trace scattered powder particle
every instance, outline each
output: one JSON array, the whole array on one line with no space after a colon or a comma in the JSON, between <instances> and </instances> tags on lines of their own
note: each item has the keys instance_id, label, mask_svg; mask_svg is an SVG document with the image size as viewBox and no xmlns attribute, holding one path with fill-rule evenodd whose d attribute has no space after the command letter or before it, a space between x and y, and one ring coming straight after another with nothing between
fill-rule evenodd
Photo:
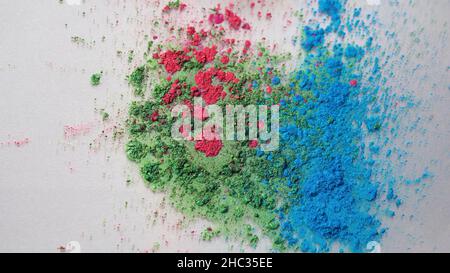
<instances>
[{"instance_id":1,"label":"scattered powder particle","mask_svg":"<svg viewBox=\"0 0 450 273\"><path fill-rule=\"evenodd\" d=\"M103 72L99 72L101 73L96 73L91 76L90 81L90 82L92 86L96 86L100 85Z\"/></svg>"}]
</instances>

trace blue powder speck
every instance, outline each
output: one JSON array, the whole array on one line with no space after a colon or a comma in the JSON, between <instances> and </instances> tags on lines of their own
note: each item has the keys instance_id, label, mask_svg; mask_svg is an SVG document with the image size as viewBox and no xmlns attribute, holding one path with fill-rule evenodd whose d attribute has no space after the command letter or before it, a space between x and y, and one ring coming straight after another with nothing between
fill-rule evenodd
<instances>
[{"instance_id":1,"label":"blue powder speck","mask_svg":"<svg viewBox=\"0 0 450 273\"><path fill-rule=\"evenodd\" d=\"M364 55L364 51L361 47L353 45L348 45L345 51L345 57L348 58L355 58L356 60L360 60L363 56Z\"/></svg>"},{"instance_id":2,"label":"blue powder speck","mask_svg":"<svg viewBox=\"0 0 450 273\"><path fill-rule=\"evenodd\" d=\"M281 82L279 77L278 76L274 76L276 77L273 77L271 83L272 81L272 85L276 85L275 86L280 84L280 82Z\"/></svg>"}]
</instances>

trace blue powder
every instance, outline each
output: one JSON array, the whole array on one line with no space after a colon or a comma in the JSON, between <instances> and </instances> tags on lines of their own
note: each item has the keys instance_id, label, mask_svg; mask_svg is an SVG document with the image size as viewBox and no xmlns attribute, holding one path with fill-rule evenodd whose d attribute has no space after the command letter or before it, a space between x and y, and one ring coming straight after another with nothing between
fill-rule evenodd
<instances>
[{"instance_id":1,"label":"blue powder","mask_svg":"<svg viewBox=\"0 0 450 273\"><path fill-rule=\"evenodd\" d=\"M328 54L308 55L303 66L294 78L294 84L306 87L316 96L303 105L296 99L300 94L286 101L282 111L282 121L280 126L281 142L280 152L273 152L270 160L275 162L282 158L289 162L284 168L282 175L287 187L298 193L291 195L290 210L279 212L282 220L282 235L290 245L298 245L303 252L328 252L335 242L353 251L362 252L369 241L376 240L381 234L379 229L380 223L369 211L371 203L377 198L378 190L376 184L370 181L371 173L370 166L361 155L362 147L354 143L362 143L363 133L361 129L353 127L353 123L365 118L368 102L351 95L348 79L355 77L339 57L322 57ZM316 63L324 63L322 67L315 67ZM308 76L308 74L320 75L315 77ZM302 116L307 122L300 122Z\"/></svg>"},{"instance_id":2,"label":"blue powder","mask_svg":"<svg viewBox=\"0 0 450 273\"><path fill-rule=\"evenodd\" d=\"M394 192L394 190L391 186L388 190L387 196L386 197L388 201L393 200L397 197L396 196Z\"/></svg>"},{"instance_id":3,"label":"blue powder","mask_svg":"<svg viewBox=\"0 0 450 273\"><path fill-rule=\"evenodd\" d=\"M375 117L368 117L370 118L366 118L365 123L367 128L369 132L373 132L378 131L381 127L381 122L379 118Z\"/></svg>"},{"instance_id":4,"label":"blue powder","mask_svg":"<svg viewBox=\"0 0 450 273\"><path fill-rule=\"evenodd\" d=\"M343 64L340 58L336 57L338 58L331 58L326 60L325 65L327 69L327 72L334 78L336 78L340 76L342 72L343 66Z\"/></svg>"},{"instance_id":5,"label":"blue powder","mask_svg":"<svg viewBox=\"0 0 450 273\"><path fill-rule=\"evenodd\" d=\"M324 30L320 28L316 29L316 30L308 26L304 26L304 36L305 36L302 43L302 47L308 52L312 50L314 48L318 46L323 45L324 41L324 34L325 34Z\"/></svg>"},{"instance_id":6,"label":"blue powder","mask_svg":"<svg viewBox=\"0 0 450 273\"><path fill-rule=\"evenodd\" d=\"M340 0L319 0L318 5L319 3L319 12L322 13L329 15L332 18L339 17L341 12L342 6Z\"/></svg>"},{"instance_id":7,"label":"blue powder","mask_svg":"<svg viewBox=\"0 0 450 273\"><path fill-rule=\"evenodd\" d=\"M278 76L274 76L276 77L273 77L271 83L272 81L272 85L277 86L275 85L279 85L281 81L279 77Z\"/></svg>"},{"instance_id":8,"label":"blue powder","mask_svg":"<svg viewBox=\"0 0 450 273\"><path fill-rule=\"evenodd\" d=\"M393 217L395 216L395 212L391 210L388 209L386 212L387 216L392 218Z\"/></svg>"},{"instance_id":9,"label":"blue powder","mask_svg":"<svg viewBox=\"0 0 450 273\"><path fill-rule=\"evenodd\" d=\"M371 47L373 42L373 38L371 37L369 37L366 42L365 46L368 48L370 48Z\"/></svg>"},{"instance_id":10,"label":"blue powder","mask_svg":"<svg viewBox=\"0 0 450 273\"><path fill-rule=\"evenodd\" d=\"M361 60L364 55L364 51L361 47L353 45L348 45L345 51L345 57L348 58L353 58L359 61L360 60Z\"/></svg>"},{"instance_id":11,"label":"blue powder","mask_svg":"<svg viewBox=\"0 0 450 273\"><path fill-rule=\"evenodd\" d=\"M377 58L375 58L374 63L374 64L372 72L374 74L378 74L380 69L379 63L379 59Z\"/></svg>"},{"instance_id":12,"label":"blue powder","mask_svg":"<svg viewBox=\"0 0 450 273\"><path fill-rule=\"evenodd\" d=\"M407 98L396 97L393 92L385 92L386 79L382 77L380 60L376 56L372 57L374 38L369 35L364 46L345 43L341 37L345 37L347 31L341 25L341 16L346 0L319 0L319 13L330 17L332 23L324 30L314 23L303 28L302 47L305 58L290 76L288 86L288 94L280 100L280 148L272 152L255 151L258 156L270 162L270 166L262 183L266 187L271 188L280 200L280 205L276 210L280 223L280 235L287 245L305 252L349 251L354 252L366 252L368 242L381 240L386 229L381 226L380 219L397 215L393 209L400 207L403 201L397 196L395 187L398 182L394 178L390 160L395 153L401 161L405 153L397 148L388 147L391 141L385 131L389 130L394 138L397 128L392 124L399 116L392 108L394 102L403 101L405 105L402 111L414 106ZM364 19L353 19L361 16L361 9L355 9L346 24L348 31L368 33L370 30ZM434 176L426 169L421 176L405 183L415 184ZM330 39L333 44L325 45L325 41L330 32L338 39ZM279 77L272 77L272 85L280 84ZM367 17L373 23L375 19Z\"/></svg>"},{"instance_id":13,"label":"blue powder","mask_svg":"<svg viewBox=\"0 0 450 273\"><path fill-rule=\"evenodd\" d=\"M284 205L278 209L282 237L289 246L297 247L304 252L326 252L336 248L345 251L364 252L368 242L379 240L385 231L373 210L374 205L383 190L378 181L373 181L374 157L379 156L383 148L375 141L365 144L367 135L379 133L386 117L380 105L375 105L374 95L379 88L363 89L362 85L350 86L349 82L353 80L362 81L362 76L357 72L368 65L359 63L374 40L369 38L365 48L354 45L342 46L341 42L336 42L331 50L324 45L325 37L330 31L340 34L341 14L344 2L336 0L319 0L319 12L331 17L332 24L325 30L311 26L305 26L302 47L308 53L300 67L292 74L289 95L280 102L280 149L266 154L257 152L273 163L275 171L268 172L266 181L273 185L285 201ZM380 79L379 60L375 59L370 73L373 80ZM393 201L396 197L393 190L386 194ZM355 9L354 16L359 16L361 11Z\"/></svg>"},{"instance_id":14,"label":"blue powder","mask_svg":"<svg viewBox=\"0 0 450 273\"><path fill-rule=\"evenodd\" d=\"M319 12L327 15L331 17L331 24L328 29L328 31L337 31L341 23L341 21L340 16L342 11L342 7L341 0L319 0Z\"/></svg>"}]
</instances>

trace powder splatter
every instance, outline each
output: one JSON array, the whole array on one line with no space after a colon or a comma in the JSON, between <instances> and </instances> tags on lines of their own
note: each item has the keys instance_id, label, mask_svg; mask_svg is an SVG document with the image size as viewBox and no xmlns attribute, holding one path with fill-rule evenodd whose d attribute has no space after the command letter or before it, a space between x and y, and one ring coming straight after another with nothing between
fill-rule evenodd
<instances>
[{"instance_id":1,"label":"powder splatter","mask_svg":"<svg viewBox=\"0 0 450 273\"><path fill-rule=\"evenodd\" d=\"M381 240L385 232L379 210L393 218L402 201L394 194L396 179L393 175L393 166L379 167L390 159L379 156L389 141L389 128L394 132L399 109L394 107L395 95L383 90L386 82L382 74L383 63L373 50L377 37L371 35L370 26L377 23L373 16L362 19L360 8L347 15L345 0L318 0L318 6L307 7L315 20L305 20L301 22L299 45L301 60L290 73L284 69L282 56L275 56L255 41L241 41L231 36L240 31L251 32L251 24L245 22L231 6L223 10L218 6L202 16L208 27L193 27L195 19L187 26L167 26L169 31L180 29L177 45L169 47L163 43L155 49L147 63L137 68L129 78L133 87L144 86L153 72L159 78L150 91L153 98L133 102L129 110L128 131L131 140L126 146L128 158L139 164L142 177L155 190L169 191L173 206L190 216L206 218L216 225L201 233L205 241L221 235L242 238L247 244L255 246L259 240L255 227L271 240L275 251L296 250L308 252L348 251L365 253L369 242ZM172 140L170 129L174 121L169 112L176 104L182 104L193 110L192 102L193 98L202 98L206 105L217 104L275 104L280 105L280 149L272 152L261 151L259 140L237 141L193 139L189 132L189 126L178 127L185 140L180 142ZM351 33L360 35L364 45L348 42L346 37ZM206 121L212 117L198 108L194 119ZM272 19L272 13L266 12L266 19ZM264 14L258 10L258 18ZM154 60L156 65L148 66ZM229 28L223 27L225 21Z\"/></svg>"},{"instance_id":2,"label":"powder splatter","mask_svg":"<svg viewBox=\"0 0 450 273\"><path fill-rule=\"evenodd\" d=\"M14 146L18 148L20 148L27 145L31 142L31 139L27 137L28 138L19 139L4 141L0 142L0 145L1 147L6 146Z\"/></svg>"},{"instance_id":3,"label":"powder splatter","mask_svg":"<svg viewBox=\"0 0 450 273\"><path fill-rule=\"evenodd\" d=\"M65 138L72 138L74 137L88 134L91 130L92 126L89 124L79 124L77 125L65 125L64 128L64 134Z\"/></svg>"}]
</instances>

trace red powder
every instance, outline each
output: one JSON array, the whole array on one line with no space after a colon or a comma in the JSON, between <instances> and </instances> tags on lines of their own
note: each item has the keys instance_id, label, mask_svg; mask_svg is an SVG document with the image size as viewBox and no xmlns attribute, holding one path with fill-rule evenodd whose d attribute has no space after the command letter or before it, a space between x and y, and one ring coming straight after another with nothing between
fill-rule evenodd
<instances>
[{"instance_id":1,"label":"red powder","mask_svg":"<svg viewBox=\"0 0 450 273\"><path fill-rule=\"evenodd\" d=\"M251 140L249 143L249 147L252 148L256 148L258 145L259 144L257 140Z\"/></svg>"},{"instance_id":2,"label":"red powder","mask_svg":"<svg viewBox=\"0 0 450 273\"><path fill-rule=\"evenodd\" d=\"M246 23L244 23L242 27L243 29L247 30L251 30L251 28L250 24Z\"/></svg>"},{"instance_id":3,"label":"red powder","mask_svg":"<svg viewBox=\"0 0 450 273\"><path fill-rule=\"evenodd\" d=\"M228 38L224 40L225 43L231 46L235 44L236 40L233 38L229 39L231 38ZM232 50L232 49L228 50L230 51L229 54Z\"/></svg>"},{"instance_id":4,"label":"red powder","mask_svg":"<svg viewBox=\"0 0 450 273\"><path fill-rule=\"evenodd\" d=\"M231 11L232 10L226 9L225 12L225 18L230 25L230 27L236 30L238 30L240 27L242 22L241 18Z\"/></svg>"},{"instance_id":5,"label":"red powder","mask_svg":"<svg viewBox=\"0 0 450 273\"><path fill-rule=\"evenodd\" d=\"M171 86L170 90L163 96L162 100L163 100L165 104L169 104L173 102L177 97L181 95L181 87L178 80L176 80Z\"/></svg>"},{"instance_id":6,"label":"red powder","mask_svg":"<svg viewBox=\"0 0 450 273\"><path fill-rule=\"evenodd\" d=\"M152 113L151 118L152 121L155 122L158 120L159 116L159 115L158 111L156 111Z\"/></svg>"},{"instance_id":7,"label":"red powder","mask_svg":"<svg viewBox=\"0 0 450 273\"><path fill-rule=\"evenodd\" d=\"M197 51L195 53L196 60L200 63L204 64L210 62L211 62L214 60L217 53L217 48L214 44L212 47L205 47L203 50Z\"/></svg>"},{"instance_id":8,"label":"red powder","mask_svg":"<svg viewBox=\"0 0 450 273\"><path fill-rule=\"evenodd\" d=\"M244 45L243 54L247 54L249 49L250 49L251 45L251 42L248 40L246 40Z\"/></svg>"},{"instance_id":9,"label":"red powder","mask_svg":"<svg viewBox=\"0 0 450 273\"><path fill-rule=\"evenodd\" d=\"M190 41L190 44L193 46L198 46L201 44L202 38L208 37L207 36L208 33L206 31L202 30L199 32L197 32L195 28L191 26L189 26L188 28L187 26L186 32Z\"/></svg>"},{"instance_id":10,"label":"red powder","mask_svg":"<svg viewBox=\"0 0 450 273\"><path fill-rule=\"evenodd\" d=\"M199 97L201 96L201 92L199 88L196 86L192 86L191 89L191 96L194 97Z\"/></svg>"},{"instance_id":11,"label":"red powder","mask_svg":"<svg viewBox=\"0 0 450 273\"><path fill-rule=\"evenodd\" d=\"M90 132L91 130L91 125L87 124L82 124L78 125L74 125L72 126L68 125L64 126L64 134L66 138L69 138L81 135L84 135Z\"/></svg>"},{"instance_id":12,"label":"red powder","mask_svg":"<svg viewBox=\"0 0 450 273\"><path fill-rule=\"evenodd\" d=\"M195 81L201 91L201 96L207 105L218 103L216 102L220 99L225 98L226 94L223 89L223 86L216 86L212 85L213 76L214 78L217 73L216 69L212 68L205 71L199 71L195 76Z\"/></svg>"},{"instance_id":13,"label":"red powder","mask_svg":"<svg viewBox=\"0 0 450 273\"><path fill-rule=\"evenodd\" d=\"M224 15L219 13L214 13L216 14L210 14L209 18L209 22L212 24L219 24L223 23L223 22L225 19Z\"/></svg>"},{"instance_id":14,"label":"red powder","mask_svg":"<svg viewBox=\"0 0 450 273\"><path fill-rule=\"evenodd\" d=\"M205 154L206 157L216 157L220 152L223 146L223 144L221 140L201 140L196 142L195 147L196 150Z\"/></svg>"},{"instance_id":15,"label":"red powder","mask_svg":"<svg viewBox=\"0 0 450 273\"><path fill-rule=\"evenodd\" d=\"M210 105L212 104L216 104L220 98L221 99L222 99L226 97L226 94L223 89L223 86L210 86L202 93L202 97L206 104Z\"/></svg>"},{"instance_id":16,"label":"red powder","mask_svg":"<svg viewBox=\"0 0 450 273\"><path fill-rule=\"evenodd\" d=\"M192 38L191 43L194 46L199 46L201 43L202 38L201 37L198 33L195 33Z\"/></svg>"},{"instance_id":17,"label":"red powder","mask_svg":"<svg viewBox=\"0 0 450 273\"><path fill-rule=\"evenodd\" d=\"M2 147L5 146L9 146L14 145L19 148L26 145L30 143L30 139L28 138L24 138L26 139L12 140L7 141L3 142L0 142L0 146Z\"/></svg>"},{"instance_id":18,"label":"red powder","mask_svg":"<svg viewBox=\"0 0 450 273\"><path fill-rule=\"evenodd\" d=\"M172 10L177 10L181 11L186 10L184 9L188 6L184 3L180 3L177 7L171 7L168 5L164 6L164 8L162 10L163 13L167 13L171 11Z\"/></svg>"},{"instance_id":19,"label":"red powder","mask_svg":"<svg viewBox=\"0 0 450 273\"><path fill-rule=\"evenodd\" d=\"M214 69L209 69L206 71L198 71L194 78L196 83L200 89L205 89L209 87L212 83L212 78L215 74L215 73Z\"/></svg>"},{"instance_id":20,"label":"red powder","mask_svg":"<svg viewBox=\"0 0 450 273\"><path fill-rule=\"evenodd\" d=\"M225 56L222 56L220 61L225 65L229 63L230 60L228 56L227 55L223 55Z\"/></svg>"},{"instance_id":21,"label":"red powder","mask_svg":"<svg viewBox=\"0 0 450 273\"><path fill-rule=\"evenodd\" d=\"M239 79L237 79L234 73L230 72L225 72L221 70L218 70L216 73L216 75L221 82L228 83L239 83Z\"/></svg>"},{"instance_id":22,"label":"red powder","mask_svg":"<svg viewBox=\"0 0 450 273\"><path fill-rule=\"evenodd\" d=\"M191 26L188 26L186 31L188 35L192 35L191 36L195 34L196 32L195 28Z\"/></svg>"},{"instance_id":23,"label":"red powder","mask_svg":"<svg viewBox=\"0 0 450 273\"><path fill-rule=\"evenodd\" d=\"M204 38L208 36L208 32L202 29L201 28L200 33L201 37Z\"/></svg>"},{"instance_id":24,"label":"red powder","mask_svg":"<svg viewBox=\"0 0 450 273\"><path fill-rule=\"evenodd\" d=\"M208 105L217 103L218 100L226 97L223 86L216 86L212 85L213 78L217 77L221 82L226 83L239 83L239 79L235 75L235 74L231 72L226 72L218 69L212 68L207 69L209 70L203 71L198 71L194 78L197 85L200 90L201 96ZM198 94L198 91L195 91L195 94Z\"/></svg>"},{"instance_id":25,"label":"red powder","mask_svg":"<svg viewBox=\"0 0 450 273\"><path fill-rule=\"evenodd\" d=\"M169 50L161 54L152 56L156 59L159 59L159 64L163 64L165 68L168 73L173 74L181 70L182 66L185 62L189 61L191 57L187 56L184 51L173 51Z\"/></svg>"},{"instance_id":26,"label":"red powder","mask_svg":"<svg viewBox=\"0 0 450 273\"><path fill-rule=\"evenodd\" d=\"M166 5L165 7L164 5L164 9L163 7L162 12L168 12L172 9L170 7Z\"/></svg>"}]
</instances>

